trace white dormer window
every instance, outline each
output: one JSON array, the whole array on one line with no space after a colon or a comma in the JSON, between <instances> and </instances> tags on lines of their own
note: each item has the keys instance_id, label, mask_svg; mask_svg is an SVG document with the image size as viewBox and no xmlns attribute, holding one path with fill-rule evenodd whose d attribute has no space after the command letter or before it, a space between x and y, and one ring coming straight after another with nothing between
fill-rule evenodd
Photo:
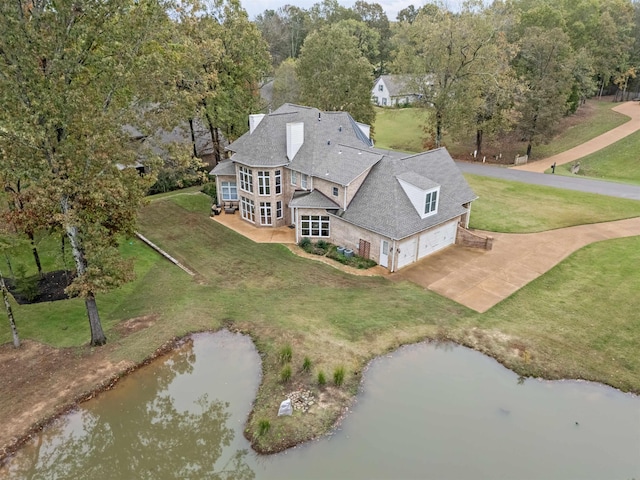
<instances>
[{"instance_id":1,"label":"white dormer window","mask_svg":"<svg viewBox=\"0 0 640 480\"><path fill-rule=\"evenodd\" d=\"M438 206L440 187L436 182L414 172L406 172L396 176L408 199L410 200L418 215L423 219L438 213Z\"/></svg>"},{"instance_id":2,"label":"white dormer window","mask_svg":"<svg viewBox=\"0 0 640 480\"><path fill-rule=\"evenodd\" d=\"M437 203L438 191L434 190L429 192L425 196L425 205L424 214L427 215L437 212Z\"/></svg>"}]
</instances>

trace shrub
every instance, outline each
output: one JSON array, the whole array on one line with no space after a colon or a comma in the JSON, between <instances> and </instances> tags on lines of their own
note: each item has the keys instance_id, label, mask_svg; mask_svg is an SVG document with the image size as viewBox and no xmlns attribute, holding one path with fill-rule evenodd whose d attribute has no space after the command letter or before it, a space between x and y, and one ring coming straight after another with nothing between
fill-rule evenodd
<instances>
[{"instance_id":1,"label":"shrub","mask_svg":"<svg viewBox=\"0 0 640 480\"><path fill-rule=\"evenodd\" d=\"M312 363L309 357L307 356L305 356L302 366L302 370L305 372L306 372L310 371L312 364Z\"/></svg>"},{"instance_id":2,"label":"shrub","mask_svg":"<svg viewBox=\"0 0 640 480\"><path fill-rule=\"evenodd\" d=\"M16 269L15 290L27 300L27 302L32 302L39 296L39 279L37 275L33 276L26 276L26 269L23 265L19 265Z\"/></svg>"},{"instance_id":3,"label":"shrub","mask_svg":"<svg viewBox=\"0 0 640 480\"><path fill-rule=\"evenodd\" d=\"M209 196L216 201L217 197L216 185L215 181L211 181L209 182L204 184L201 189L201 192L204 193Z\"/></svg>"},{"instance_id":4,"label":"shrub","mask_svg":"<svg viewBox=\"0 0 640 480\"><path fill-rule=\"evenodd\" d=\"M288 363L291 361L292 357L292 349L291 345L288 344L281 348L281 349L279 353L279 359L282 364Z\"/></svg>"},{"instance_id":5,"label":"shrub","mask_svg":"<svg viewBox=\"0 0 640 480\"><path fill-rule=\"evenodd\" d=\"M271 427L270 421L266 419L261 419L258 423L258 434L259 436L263 436L268 433Z\"/></svg>"},{"instance_id":6,"label":"shrub","mask_svg":"<svg viewBox=\"0 0 640 480\"><path fill-rule=\"evenodd\" d=\"M318 385L322 387L323 386L326 384L326 379L325 375L323 371L319 371L317 377L317 379Z\"/></svg>"},{"instance_id":7,"label":"shrub","mask_svg":"<svg viewBox=\"0 0 640 480\"><path fill-rule=\"evenodd\" d=\"M287 363L282 369L280 373L280 378L283 384L284 383L288 383L291 378L292 373L291 366Z\"/></svg>"},{"instance_id":8,"label":"shrub","mask_svg":"<svg viewBox=\"0 0 640 480\"><path fill-rule=\"evenodd\" d=\"M342 385L344 381L345 371L343 366L339 366L334 370L333 377L334 384L338 387Z\"/></svg>"},{"instance_id":9,"label":"shrub","mask_svg":"<svg viewBox=\"0 0 640 480\"><path fill-rule=\"evenodd\" d=\"M329 245L329 244L327 241L323 240L319 240L316 242L316 246L321 249L326 250L328 249Z\"/></svg>"},{"instance_id":10,"label":"shrub","mask_svg":"<svg viewBox=\"0 0 640 480\"><path fill-rule=\"evenodd\" d=\"M304 237L299 241L298 246L300 247L307 252L310 253L313 248L313 246L311 241L308 237Z\"/></svg>"}]
</instances>

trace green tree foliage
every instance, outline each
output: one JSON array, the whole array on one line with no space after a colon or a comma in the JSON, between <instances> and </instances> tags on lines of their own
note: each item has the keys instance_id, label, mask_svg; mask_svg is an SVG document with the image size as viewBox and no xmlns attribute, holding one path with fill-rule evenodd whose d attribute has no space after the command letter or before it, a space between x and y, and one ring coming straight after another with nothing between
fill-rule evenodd
<instances>
[{"instance_id":1,"label":"green tree foliage","mask_svg":"<svg viewBox=\"0 0 640 480\"><path fill-rule=\"evenodd\" d=\"M89 0L63 0L55 2L43 1L1 2L0 7L0 124L0 150L10 153L14 164L29 177L30 188L53 214L49 221L53 227L65 232L72 248L78 274L69 291L84 298L91 328L91 345L103 345L106 340L100 321L95 295L120 285L133 275L132 265L118 254L118 239L133 232L137 211L151 179L140 177L134 169L121 167L135 163L140 147L128 137L123 128L128 123L152 132L165 122L171 106L174 90L159 88L174 81L171 58L162 46L170 43L163 35L169 30L165 4L150 0L118 0L97 3Z\"/></svg>"},{"instance_id":2,"label":"green tree foliage","mask_svg":"<svg viewBox=\"0 0 640 480\"><path fill-rule=\"evenodd\" d=\"M470 2L457 15L441 8L431 16L421 12L412 23L404 25L396 36L397 55L394 67L396 71L408 73L412 76L414 89L421 93L426 105L431 111L429 137L425 145L440 147L445 129L458 130L468 125L493 116L479 113L497 102L490 99L496 96L491 90L502 82L501 77L508 73L506 57L510 51L505 38L496 22L496 17L485 12L478 13Z\"/></svg>"},{"instance_id":3,"label":"green tree foliage","mask_svg":"<svg viewBox=\"0 0 640 480\"><path fill-rule=\"evenodd\" d=\"M281 63L275 72L273 87L272 107L275 109L285 103L300 103L300 87L296 72L296 61L290 58Z\"/></svg>"},{"instance_id":4,"label":"green tree foliage","mask_svg":"<svg viewBox=\"0 0 640 480\"><path fill-rule=\"evenodd\" d=\"M299 54L301 47L307 34L307 30L310 25L309 15L307 11L298 7L290 5L286 5L276 10L266 10L261 14L256 17L255 22L263 37L268 44L273 66L277 68L286 58L297 58Z\"/></svg>"},{"instance_id":5,"label":"green tree foliage","mask_svg":"<svg viewBox=\"0 0 640 480\"><path fill-rule=\"evenodd\" d=\"M358 38L351 34L350 22L341 22L337 24L325 27L307 37L297 64L296 71L299 79L301 100L304 104L328 111L347 111L358 121L369 124L373 122L375 115L370 98L371 87L373 82L373 67L361 51Z\"/></svg>"},{"instance_id":6,"label":"green tree foliage","mask_svg":"<svg viewBox=\"0 0 640 480\"><path fill-rule=\"evenodd\" d=\"M239 0L229 0L222 2L216 2L214 6L201 11L196 16L204 35L217 39L217 51L203 67L206 74L215 72L216 80L206 79L206 90L200 101L205 122L210 130L216 162L220 161L224 154L224 147L221 136L232 142L248 130L247 117L262 108L262 101L259 95L259 84L270 69L270 61L268 47L255 24L249 21L246 12L240 5ZM206 55L209 50L205 48L202 53Z\"/></svg>"},{"instance_id":7,"label":"green tree foliage","mask_svg":"<svg viewBox=\"0 0 640 480\"><path fill-rule=\"evenodd\" d=\"M532 145L548 138L553 134L558 121L567 111L567 101L572 91L574 62L567 34L559 28L548 30L537 27L530 27L526 31L518 54L514 61L522 89L518 96L516 107L519 114L518 127L527 142L527 155L531 155Z\"/></svg>"},{"instance_id":8,"label":"green tree foliage","mask_svg":"<svg viewBox=\"0 0 640 480\"><path fill-rule=\"evenodd\" d=\"M379 38L377 46L377 56L373 58L369 58L371 62L375 67L375 75L378 76L387 73L387 66L391 59L391 38L392 34L389 21L387 16L380 4L376 3L368 3L362 0L357 0L354 5L353 10L360 16L360 20L366 24L369 28L377 33Z\"/></svg>"}]
</instances>

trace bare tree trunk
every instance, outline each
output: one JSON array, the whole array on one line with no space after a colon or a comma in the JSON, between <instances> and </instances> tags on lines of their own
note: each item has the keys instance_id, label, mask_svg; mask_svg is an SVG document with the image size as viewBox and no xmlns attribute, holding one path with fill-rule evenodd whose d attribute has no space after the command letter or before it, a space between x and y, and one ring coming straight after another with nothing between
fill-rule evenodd
<instances>
[{"instance_id":1,"label":"bare tree trunk","mask_svg":"<svg viewBox=\"0 0 640 480\"><path fill-rule=\"evenodd\" d=\"M195 134L193 123L193 119L189 117L189 122L191 138L192 143L193 155L195 157L197 157L197 152Z\"/></svg>"},{"instance_id":2,"label":"bare tree trunk","mask_svg":"<svg viewBox=\"0 0 640 480\"><path fill-rule=\"evenodd\" d=\"M91 346L100 346L106 344L106 338L101 325L99 314L93 291L89 291L85 296L85 303L90 325L91 335ZM86 271L86 262L78 234L77 227L67 224L65 230L71 246L72 254L76 264L76 276L81 277ZM69 211L68 199L64 196L60 202L63 214L67 214Z\"/></svg>"},{"instance_id":3,"label":"bare tree trunk","mask_svg":"<svg viewBox=\"0 0 640 480\"><path fill-rule=\"evenodd\" d=\"M482 150L483 134L483 130L481 129L477 129L476 136L476 156L480 156Z\"/></svg>"},{"instance_id":4,"label":"bare tree trunk","mask_svg":"<svg viewBox=\"0 0 640 480\"><path fill-rule=\"evenodd\" d=\"M42 278L43 274L42 273L42 268L41 263L37 249L35 243L35 238L33 232L29 231L27 234L30 241L32 247L32 251L37 268L39 277Z\"/></svg>"},{"instance_id":5,"label":"bare tree trunk","mask_svg":"<svg viewBox=\"0 0 640 480\"><path fill-rule=\"evenodd\" d=\"M436 113L436 125L435 146L436 148L440 148L441 144L442 136L442 112L438 111Z\"/></svg>"},{"instance_id":6,"label":"bare tree trunk","mask_svg":"<svg viewBox=\"0 0 640 480\"><path fill-rule=\"evenodd\" d=\"M532 144L531 140L529 140L526 153L527 157L530 158L532 149Z\"/></svg>"},{"instance_id":7,"label":"bare tree trunk","mask_svg":"<svg viewBox=\"0 0 640 480\"><path fill-rule=\"evenodd\" d=\"M106 337L103 331L94 294L91 291L85 298L85 303L91 330L91 346L100 346L106 344Z\"/></svg>"},{"instance_id":8,"label":"bare tree trunk","mask_svg":"<svg viewBox=\"0 0 640 480\"><path fill-rule=\"evenodd\" d=\"M20 341L11 306L9 300L9 296L3 276L0 271L0 290L1 290L7 314L9 321L13 339L13 344L15 348L20 348Z\"/></svg>"}]
</instances>

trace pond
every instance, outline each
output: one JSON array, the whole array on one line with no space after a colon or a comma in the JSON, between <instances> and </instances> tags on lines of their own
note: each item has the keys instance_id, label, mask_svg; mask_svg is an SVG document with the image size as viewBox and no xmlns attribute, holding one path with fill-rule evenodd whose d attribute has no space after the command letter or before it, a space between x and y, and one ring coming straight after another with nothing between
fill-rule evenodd
<instances>
[{"instance_id":1,"label":"pond","mask_svg":"<svg viewBox=\"0 0 640 480\"><path fill-rule=\"evenodd\" d=\"M12 458L0 473L0 478L255 478L260 479L315 478L532 479L587 479L640 478L640 398L598 384L572 381L551 382L529 379L519 383L517 375L480 353L454 345L417 344L373 361L364 376L360 395L338 430L332 435L273 456L256 456L241 433L260 380L260 359L249 338L228 332L195 335L175 352L123 379L114 390L104 393L58 421Z\"/></svg>"}]
</instances>

